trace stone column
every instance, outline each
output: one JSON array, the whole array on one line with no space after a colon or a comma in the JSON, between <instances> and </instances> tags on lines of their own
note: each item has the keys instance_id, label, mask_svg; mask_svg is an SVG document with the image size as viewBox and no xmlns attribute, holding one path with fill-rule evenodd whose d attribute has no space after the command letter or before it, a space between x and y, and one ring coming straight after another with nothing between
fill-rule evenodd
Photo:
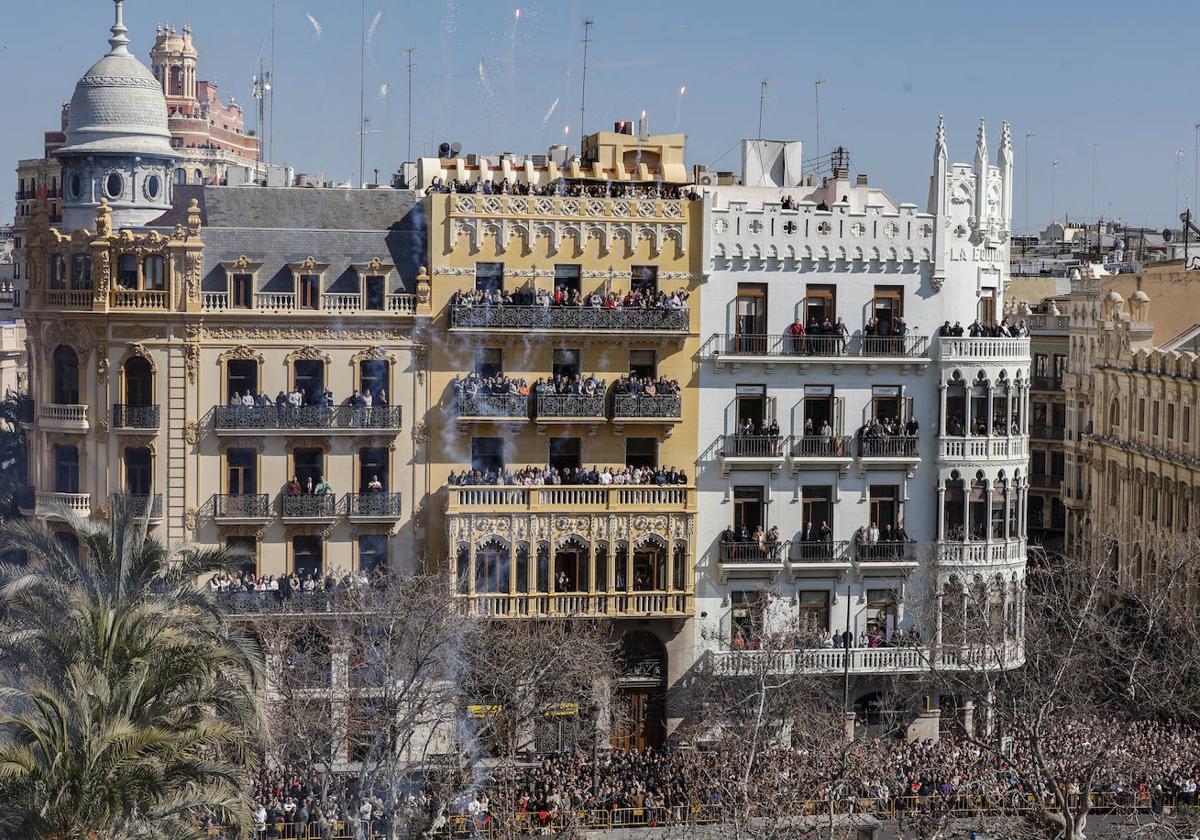
<instances>
[{"instance_id":1,"label":"stone column","mask_svg":"<svg viewBox=\"0 0 1200 840\"><path fill-rule=\"evenodd\" d=\"M939 385L940 411L940 418L939 422L940 426L939 432L939 436L946 436L948 433L948 423L947 410L948 386L944 381Z\"/></svg>"},{"instance_id":2,"label":"stone column","mask_svg":"<svg viewBox=\"0 0 1200 840\"><path fill-rule=\"evenodd\" d=\"M939 481L937 490L938 498L938 508L937 539L939 542L945 540L945 531L946 509L945 503L946 489L944 482Z\"/></svg>"},{"instance_id":3,"label":"stone column","mask_svg":"<svg viewBox=\"0 0 1200 840\"><path fill-rule=\"evenodd\" d=\"M989 382L987 390L987 398L986 409L987 415L985 425L985 432L988 437L992 437L992 432L994 421L994 393L995 389L993 384Z\"/></svg>"}]
</instances>

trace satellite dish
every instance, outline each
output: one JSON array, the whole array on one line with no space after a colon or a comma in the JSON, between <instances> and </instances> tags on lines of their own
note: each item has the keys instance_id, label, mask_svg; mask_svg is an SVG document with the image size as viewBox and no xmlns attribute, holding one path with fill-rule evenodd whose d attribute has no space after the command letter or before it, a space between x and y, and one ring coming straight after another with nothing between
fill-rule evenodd
<instances>
[{"instance_id":1,"label":"satellite dish","mask_svg":"<svg viewBox=\"0 0 1200 840\"><path fill-rule=\"evenodd\" d=\"M1162 230L1162 235L1164 242L1171 242L1173 235L1172 229L1166 228Z\"/></svg>"},{"instance_id":2,"label":"satellite dish","mask_svg":"<svg viewBox=\"0 0 1200 840\"><path fill-rule=\"evenodd\" d=\"M462 144L455 142L450 147L450 157L458 157L462 150Z\"/></svg>"}]
</instances>

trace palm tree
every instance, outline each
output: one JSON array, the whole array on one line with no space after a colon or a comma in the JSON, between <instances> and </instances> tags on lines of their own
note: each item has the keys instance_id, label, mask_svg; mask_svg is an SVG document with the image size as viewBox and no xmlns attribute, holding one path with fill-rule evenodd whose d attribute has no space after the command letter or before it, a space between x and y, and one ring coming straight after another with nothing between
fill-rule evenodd
<instances>
[{"instance_id":1,"label":"palm tree","mask_svg":"<svg viewBox=\"0 0 1200 840\"><path fill-rule=\"evenodd\" d=\"M236 551L169 545L147 536L148 524L130 500L114 497L109 523L99 525L62 512L74 540L64 540L24 521L0 524L0 551L21 549L29 559L23 564L0 565L0 802L0 835L61 840L138 837L183 840L204 837L204 820L247 831L252 819L245 775L255 762L263 730L258 699L263 666L257 643L230 627L197 581L236 567L242 558Z\"/></svg>"}]
</instances>

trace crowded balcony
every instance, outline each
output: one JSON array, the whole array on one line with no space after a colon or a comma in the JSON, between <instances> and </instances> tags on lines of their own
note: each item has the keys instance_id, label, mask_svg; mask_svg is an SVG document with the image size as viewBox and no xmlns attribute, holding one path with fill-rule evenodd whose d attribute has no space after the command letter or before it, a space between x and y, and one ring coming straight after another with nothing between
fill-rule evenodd
<instances>
[{"instance_id":1,"label":"crowded balcony","mask_svg":"<svg viewBox=\"0 0 1200 840\"><path fill-rule=\"evenodd\" d=\"M827 335L815 336L788 334L715 333L707 340L701 350L701 358L711 360L718 368L735 367L744 364L793 364L805 366L815 363L834 361L839 364L855 364L876 365L892 363L910 366L928 365L928 337L909 333L902 335Z\"/></svg>"},{"instance_id":2,"label":"crowded balcony","mask_svg":"<svg viewBox=\"0 0 1200 840\"><path fill-rule=\"evenodd\" d=\"M608 333L647 332L687 333L690 322L686 291L667 292L655 290L655 281L648 278L634 289L624 293L612 290L586 293L579 291L577 279L559 284L554 291L525 287L511 294L500 290L501 276L488 281L488 287L454 293L448 308L450 329L455 330L519 331L528 330L582 331Z\"/></svg>"},{"instance_id":3,"label":"crowded balcony","mask_svg":"<svg viewBox=\"0 0 1200 840\"><path fill-rule=\"evenodd\" d=\"M401 493L377 490L365 493L347 494L345 504L348 517L352 521L393 522L400 518L402 512Z\"/></svg>"},{"instance_id":4,"label":"crowded balcony","mask_svg":"<svg viewBox=\"0 0 1200 840\"><path fill-rule=\"evenodd\" d=\"M398 433L402 426L402 407L386 405L365 406L339 405L289 405L237 405L217 406L213 413L213 425L218 434L273 433L305 433L320 432L333 434Z\"/></svg>"},{"instance_id":5,"label":"crowded balcony","mask_svg":"<svg viewBox=\"0 0 1200 840\"><path fill-rule=\"evenodd\" d=\"M980 336L974 337L962 336L944 337L937 338L936 346L939 359L944 363L963 362L1015 362L1027 368L1030 361L1030 340L1026 337L994 336Z\"/></svg>"},{"instance_id":6,"label":"crowded balcony","mask_svg":"<svg viewBox=\"0 0 1200 840\"><path fill-rule=\"evenodd\" d=\"M525 423L530 419L529 396L525 394L509 393L488 393L478 392L473 394L460 393L456 396L454 404L456 417L459 422L485 422L489 423L506 422Z\"/></svg>"},{"instance_id":7,"label":"crowded balcony","mask_svg":"<svg viewBox=\"0 0 1200 840\"><path fill-rule=\"evenodd\" d=\"M892 462L902 462L906 463L920 458L918 448L919 439L915 436L911 436L900 434L878 436L864 435L859 440L859 457L864 461L874 460Z\"/></svg>"},{"instance_id":8,"label":"crowded balcony","mask_svg":"<svg viewBox=\"0 0 1200 840\"><path fill-rule=\"evenodd\" d=\"M971 461L1019 461L1027 458L1029 451L1028 438L1021 436L1006 436L1002 437L939 437L939 459L946 461L966 460Z\"/></svg>"},{"instance_id":9,"label":"crowded balcony","mask_svg":"<svg viewBox=\"0 0 1200 840\"><path fill-rule=\"evenodd\" d=\"M781 436L777 425L764 430L750 430L733 434L723 435L718 439L717 447L720 454L722 471L726 473L732 469L777 469L782 466L789 452L791 438Z\"/></svg>"},{"instance_id":10,"label":"crowded balcony","mask_svg":"<svg viewBox=\"0 0 1200 840\"><path fill-rule=\"evenodd\" d=\"M87 414L89 406L78 404L42 403L37 405L38 427L45 431L74 432L84 433L90 428Z\"/></svg>"},{"instance_id":11,"label":"crowded balcony","mask_svg":"<svg viewBox=\"0 0 1200 840\"><path fill-rule=\"evenodd\" d=\"M1025 539L1000 537L992 540L973 540L965 542L957 540L942 540L937 545L938 562L944 565L1005 565L1025 562L1027 555L1027 544Z\"/></svg>"},{"instance_id":12,"label":"crowded balcony","mask_svg":"<svg viewBox=\"0 0 1200 840\"><path fill-rule=\"evenodd\" d=\"M162 494L138 494L116 494L116 497L127 499L134 516L145 517L151 520L161 520L163 516L163 505Z\"/></svg>"},{"instance_id":13,"label":"crowded balcony","mask_svg":"<svg viewBox=\"0 0 1200 840\"><path fill-rule=\"evenodd\" d=\"M639 394L617 394L614 398L613 419L627 423L648 422L680 422L682 414L682 397L678 394L659 394L655 395Z\"/></svg>"},{"instance_id":14,"label":"crowded balcony","mask_svg":"<svg viewBox=\"0 0 1200 840\"><path fill-rule=\"evenodd\" d=\"M212 499L212 514L215 521L238 523L245 522L262 523L272 518L269 494L246 493L244 494L217 494Z\"/></svg>"},{"instance_id":15,"label":"crowded balcony","mask_svg":"<svg viewBox=\"0 0 1200 840\"><path fill-rule=\"evenodd\" d=\"M1025 558L1026 509L1029 486L1028 477L1022 478L1020 469L1009 477L1002 468L996 477L990 478L980 469L970 481L956 470L952 471L949 478L938 486L939 506L937 554L941 563L1023 563Z\"/></svg>"},{"instance_id":16,"label":"crowded balcony","mask_svg":"<svg viewBox=\"0 0 1200 840\"><path fill-rule=\"evenodd\" d=\"M456 485L448 487L447 513L574 512L584 508L597 511L631 512L640 511L644 513L668 512L685 513L694 509L694 488L686 485L662 485L650 484L593 486L587 485L547 485L517 486L504 484Z\"/></svg>"},{"instance_id":17,"label":"crowded balcony","mask_svg":"<svg viewBox=\"0 0 1200 840\"><path fill-rule=\"evenodd\" d=\"M536 418L539 423L552 422L604 422L606 418L606 398L604 393L588 394L555 394L537 393L536 398Z\"/></svg>"},{"instance_id":18,"label":"crowded balcony","mask_svg":"<svg viewBox=\"0 0 1200 840\"><path fill-rule=\"evenodd\" d=\"M157 430L160 426L160 406L156 404L152 405L136 405L114 404L113 409L113 418L112 423L113 429L119 431L123 430L131 431Z\"/></svg>"},{"instance_id":19,"label":"crowded balcony","mask_svg":"<svg viewBox=\"0 0 1200 840\"><path fill-rule=\"evenodd\" d=\"M722 580L737 577L747 578L772 577L786 569L794 576L838 574L851 567L850 542L825 539L781 541L771 535L776 529L760 540L740 540L726 532L719 542L719 574Z\"/></svg>"},{"instance_id":20,"label":"crowded balcony","mask_svg":"<svg viewBox=\"0 0 1200 840\"><path fill-rule=\"evenodd\" d=\"M289 492L280 495L279 500L280 517L286 522L295 522L319 524L328 523L338 518L337 497L331 492L323 492L319 489L313 493L296 492L289 487Z\"/></svg>"},{"instance_id":21,"label":"crowded balcony","mask_svg":"<svg viewBox=\"0 0 1200 840\"><path fill-rule=\"evenodd\" d=\"M874 541L857 541L854 546L854 560L864 569L896 571L904 571L916 568L919 562L918 543L910 540L889 538L885 535Z\"/></svg>"},{"instance_id":22,"label":"crowded balcony","mask_svg":"<svg viewBox=\"0 0 1200 840\"><path fill-rule=\"evenodd\" d=\"M1011 372L1004 370L991 379L979 369L973 379L967 380L960 369L952 369L940 388L939 459L943 461L1025 461L1029 455L1029 390L1019 368ZM982 339L946 339L942 340L1021 342L1025 339L1005 338Z\"/></svg>"}]
</instances>

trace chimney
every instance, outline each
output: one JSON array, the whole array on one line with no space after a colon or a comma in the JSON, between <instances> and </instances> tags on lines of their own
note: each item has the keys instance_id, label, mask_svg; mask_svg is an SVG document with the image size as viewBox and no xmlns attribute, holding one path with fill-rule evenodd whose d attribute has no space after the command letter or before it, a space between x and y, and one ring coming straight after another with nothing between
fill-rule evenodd
<instances>
[{"instance_id":1,"label":"chimney","mask_svg":"<svg viewBox=\"0 0 1200 840\"><path fill-rule=\"evenodd\" d=\"M859 173L856 178L856 186L868 186L868 178L867 174Z\"/></svg>"}]
</instances>

